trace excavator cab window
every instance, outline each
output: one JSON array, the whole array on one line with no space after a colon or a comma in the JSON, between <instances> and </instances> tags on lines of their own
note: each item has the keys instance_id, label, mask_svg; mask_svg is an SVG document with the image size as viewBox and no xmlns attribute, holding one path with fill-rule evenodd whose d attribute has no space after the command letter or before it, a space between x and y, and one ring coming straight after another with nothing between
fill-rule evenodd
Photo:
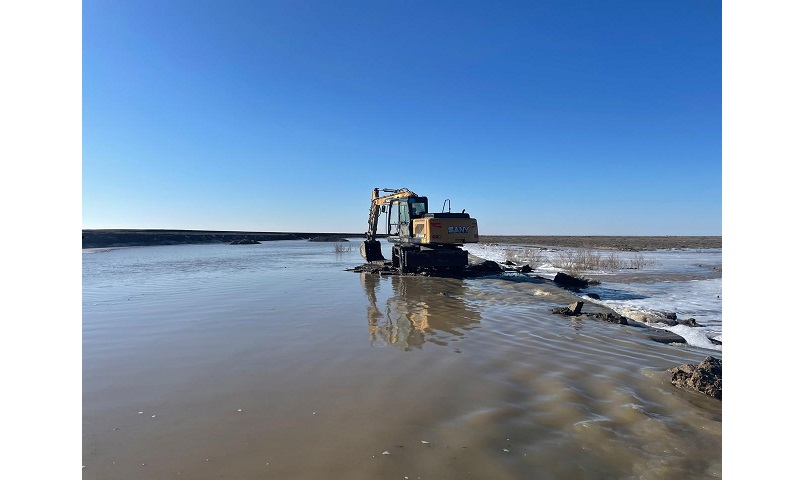
<instances>
[{"instance_id":1,"label":"excavator cab window","mask_svg":"<svg viewBox=\"0 0 803 480\"><path fill-rule=\"evenodd\" d=\"M382 211L384 212L387 205L387 231L390 236L412 237L412 219L418 218L422 218L427 214L428 208L427 197L407 197L409 198L395 199L386 205L382 205Z\"/></svg>"},{"instance_id":2,"label":"excavator cab window","mask_svg":"<svg viewBox=\"0 0 803 480\"><path fill-rule=\"evenodd\" d=\"M399 202L399 236L410 236L409 229L410 221L410 213L409 204L405 202Z\"/></svg>"},{"instance_id":3,"label":"excavator cab window","mask_svg":"<svg viewBox=\"0 0 803 480\"><path fill-rule=\"evenodd\" d=\"M398 202L392 202L387 205L387 231L388 235L399 235L399 211L394 212L394 205L398 206ZM385 208L384 204L382 208Z\"/></svg>"},{"instance_id":4,"label":"excavator cab window","mask_svg":"<svg viewBox=\"0 0 803 480\"><path fill-rule=\"evenodd\" d=\"M422 218L427 212L427 206L426 201L421 201L421 199L416 199L410 202L410 210L412 218Z\"/></svg>"}]
</instances>

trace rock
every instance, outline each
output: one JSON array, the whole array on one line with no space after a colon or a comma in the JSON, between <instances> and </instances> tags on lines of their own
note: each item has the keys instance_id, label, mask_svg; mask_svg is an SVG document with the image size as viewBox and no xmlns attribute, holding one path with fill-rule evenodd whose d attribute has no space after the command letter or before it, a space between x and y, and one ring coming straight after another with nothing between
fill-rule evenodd
<instances>
[{"instance_id":1,"label":"rock","mask_svg":"<svg viewBox=\"0 0 803 480\"><path fill-rule=\"evenodd\" d=\"M567 307L557 307L552 309L551 312L554 314L559 314L567 316L576 316L580 314L583 304L582 300L571 304Z\"/></svg>"},{"instance_id":2,"label":"rock","mask_svg":"<svg viewBox=\"0 0 803 480\"><path fill-rule=\"evenodd\" d=\"M519 271L522 273L529 273L533 271L533 269L528 265L530 264L526 264L520 268Z\"/></svg>"},{"instance_id":3,"label":"rock","mask_svg":"<svg viewBox=\"0 0 803 480\"><path fill-rule=\"evenodd\" d=\"M389 262L384 262L382 263L369 263L357 266L352 269L347 269L347 271L360 272L365 272L371 274L397 274L398 270L393 268Z\"/></svg>"},{"instance_id":4,"label":"rock","mask_svg":"<svg viewBox=\"0 0 803 480\"><path fill-rule=\"evenodd\" d=\"M503 268L496 262L490 260L486 260L480 263L466 267L466 271L471 272L503 272Z\"/></svg>"},{"instance_id":5,"label":"rock","mask_svg":"<svg viewBox=\"0 0 803 480\"><path fill-rule=\"evenodd\" d=\"M505 260L507 261L503 262L504 265L511 266L516 265L510 260Z\"/></svg>"},{"instance_id":6,"label":"rock","mask_svg":"<svg viewBox=\"0 0 803 480\"><path fill-rule=\"evenodd\" d=\"M720 359L709 356L704 359L699 365L687 364L667 370L672 374L671 384L679 387L696 391L720 400L722 399L722 364Z\"/></svg>"},{"instance_id":7,"label":"rock","mask_svg":"<svg viewBox=\"0 0 803 480\"><path fill-rule=\"evenodd\" d=\"M646 337L653 341L660 343L667 344L686 344L687 342L684 337L669 331L665 330L649 328L647 330Z\"/></svg>"},{"instance_id":8,"label":"rock","mask_svg":"<svg viewBox=\"0 0 803 480\"><path fill-rule=\"evenodd\" d=\"M700 326L696 321L696 319L692 318L690 318L686 320L681 320L677 323L682 324L691 327L700 327Z\"/></svg>"},{"instance_id":9,"label":"rock","mask_svg":"<svg viewBox=\"0 0 803 480\"><path fill-rule=\"evenodd\" d=\"M588 297L596 300L600 300L600 296L598 294L594 293L588 293L587 295Z\"/></svg>"},{"instance_id":10,"label":"rock","mask_svg":"<svg viewBox=\"0 0 803 480\"><path fill-rule=\"evenodd\" d=\"M673 312L653 312L649 321L656 323L660 323L665 324L669 326L673 326L678 325L677 314Z\"/></svg>"},{"instance_id":11,"label":"rock","mask_svg":"<svg viewBox=\"0 0 803 480\"><path fill-rule=\"evenodd\" d=\"M674 326L678 324L678 322L677 321L661 317L656 317L658 318L654 318L654 322L652 323L660 323L664 324L668 326Z\"/></svg>"},{"instance_id":12,"label":"rock","mask_svg":"<svg viewBox=\"0 0 803 480\"><path fill-rule=\"evenodd\" d=\"M618 314L608 312L610 313L599 313L587 314L585 315L591 317L611 323L619 324L624 325L628 325L628 322L626 318Z\"/></svg>"},{"instance_id":13,"label":"rock","mask_svg":"<svg viewBox=\"0 0 803 480\"><path fill-rule=\"evenodd\" d=\"M555 276L553 281L558 285L573 288L585 288L589 286L589 281L585 279L573 277L562 272L558 272Z\"/></svg>"}]
</instances>

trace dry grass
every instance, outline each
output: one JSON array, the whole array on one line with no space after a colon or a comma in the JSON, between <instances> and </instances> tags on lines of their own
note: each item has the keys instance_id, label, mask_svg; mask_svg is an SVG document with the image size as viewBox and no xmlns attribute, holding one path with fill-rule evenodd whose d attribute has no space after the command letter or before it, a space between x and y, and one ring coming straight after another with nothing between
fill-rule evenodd
<instances>
[{"instance_id":1,"label":"dry grass","mask_svg":"<svg viewBox=\"0 0 803 480\"><path fill-rule=\"evenodd\" d=\"M605 257L599 252L581 248L574 250L568 250L559 252L556 260L552 263L557 267L573 273L592 271L608 271L626 269L642 269L655 263L646 259L643 254L636 251L630 259L623 259L618 252L612 251Z\"/></svg>"},{"instance_id":2,"label":"dry grass","mask_svg":"<svg viewBox=\"0 0 803 480\"><path fill-rule=\"evenodd\" d=\"M337 241L334 245L334 252L340 254L344 253L351 252L351 245L346 243L338 242Z\"/></svg>"},{"instance_id":3,"label":"dry grass","mask_svg":"<svg viewBox=\"0 0 803 480\"><path fill-rule=\"evenodd\" d=\"M506 251L506 260L519 264L529 264L532 268L536 268L545 263L544 255L542 249L538 247L525 247L523 248L514 250L510 249Z\"/></svg>"},{"instance_id":4,"label":"dry grass","mask_svg":"<svg viewBox=\"0 0 803 480\"><path fill-rule=\"evenodd\" d=\"M654 265L655 261L649 261L645 258L643 254L638 252L633 255L629 262L629 269L641 269L645 267Z\"/></svg>"}]
</instances>

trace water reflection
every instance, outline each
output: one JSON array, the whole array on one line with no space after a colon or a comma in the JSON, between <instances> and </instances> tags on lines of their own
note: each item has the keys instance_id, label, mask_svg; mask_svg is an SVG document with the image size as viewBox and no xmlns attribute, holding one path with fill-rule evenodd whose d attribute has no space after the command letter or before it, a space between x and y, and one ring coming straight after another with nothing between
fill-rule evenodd
<instances>
[{"instance_id":1,"label":"water reflection","mask_svg":"<svg viewBox=\"0 0 803 480\"><path fill-rule=\"evenodd\" d=\"M367 311L370 341L373 346L382 346L390 344L402 350L420 349L426 341L443 346L460 339L465 331L477 327L481 319L479 311L467 305L464 299L468 291L462 280L445 278L402 276L384 276L362 272L359 278L369 300Z\"/></svg>"}]
</instances>

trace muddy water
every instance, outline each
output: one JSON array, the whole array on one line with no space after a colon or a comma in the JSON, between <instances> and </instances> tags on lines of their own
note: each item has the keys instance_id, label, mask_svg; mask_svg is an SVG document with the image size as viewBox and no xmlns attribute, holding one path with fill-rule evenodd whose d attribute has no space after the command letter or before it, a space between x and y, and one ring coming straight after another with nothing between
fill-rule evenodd
<instances>
[{"instance_id":1,"label":"muddy water","mask_svg":"<svg viewBox=\"0 0 803 480\"><path fill-rule=\"evenodd\" d=\"M675 479L721 477L721 402L669 386L666 369L684 363L698 363L707 353L701 349L658 344L635 334L627 327L551 315L550 308L567 304L565 293L535 282L510 279L449 279L365 276L344 270L360 262L356 247L344 254L335 254L332 244L291 241L249 245L195 245L86 251L83 256L83 479L187 478L282 479L620 478Z\"/></svg>"}]
</instances>

